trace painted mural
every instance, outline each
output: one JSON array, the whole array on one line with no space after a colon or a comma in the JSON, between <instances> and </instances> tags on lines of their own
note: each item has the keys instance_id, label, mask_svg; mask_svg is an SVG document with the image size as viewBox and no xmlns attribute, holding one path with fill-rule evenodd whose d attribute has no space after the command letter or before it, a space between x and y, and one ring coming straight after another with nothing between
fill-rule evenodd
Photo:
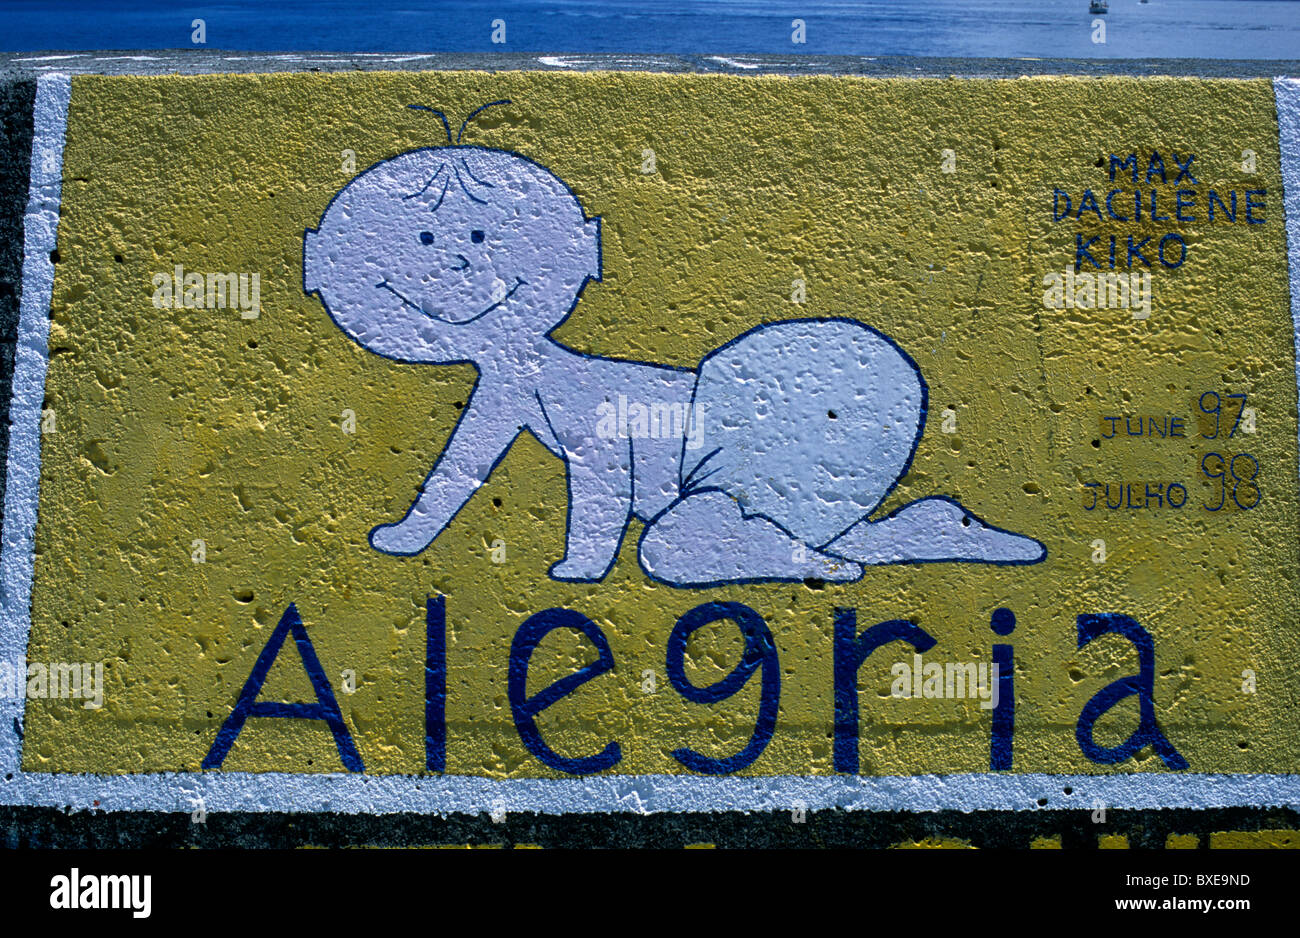
<instances>
[{"instance_id":1,"label":"painted mural","mask_svg":"<svg viewBox=\"0 0 1300 938\"><path fill-rule=\"evenodd\" d=\"M48 247L48 335L30 396L30 515L6 513L6 544L31 543L5 575L30 587L25 653L95 692L29 694L15 720L23 779L119 779L132 805L170 799L159 772L217 804L255 790L267 805L354 804L356 810L686 810L1188 805L1217 785L1244 804L1300 765L1300 696L1290 674L1300 587L1296 364L1278 122L1290 99L1271 82L1152 79L981 81L470 72L72 79L56 167L57 245ZM1119 119L1150 99L1164 103L1145 124Z\"/></svg>"},{"instance_id":2,"label":"painted mural","mask_svg":"<svg viewBox=\"0 0 1300 938\"><path fill-rule=\"evenodd\" d=\"M675 586L696 587L751 581L857 580L866 564L948 561L1035 563L1046 554L1041 543L986 525L950 498L934 497L906 504L882 519L869 519L909 468L926 419L927 391L917 365L890 337L852 319L797 319L760 325L706 356L697 371L582 354L549 336L572 313L589 281L601 279L600 218L588 218L567 183L519 153L452 143L447 124L448 147L414 149L369 168L339 193L304 243L304 288L319 296L338 327L361 346L388 359L426 364L472 362L479 376L466 408L419 496L401 521L374 528L369 541L379 551L401 555L419 554L443 531L522 432L528 432L567 467L568 498L565 556L549 569L555 580L598 581L607 576L632 517L645 524L638 551L646 575Z\"/></svg>"}]
</instances>

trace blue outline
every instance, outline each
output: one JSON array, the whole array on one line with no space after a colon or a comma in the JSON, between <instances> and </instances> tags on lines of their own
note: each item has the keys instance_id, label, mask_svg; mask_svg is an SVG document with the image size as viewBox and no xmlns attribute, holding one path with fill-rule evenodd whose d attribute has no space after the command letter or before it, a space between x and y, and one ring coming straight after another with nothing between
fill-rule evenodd
<instances>
[{"instance_id":1,"label":"blue outline","mask_svg":"<svg viewBox=\"0 0 1300 938\"><path fill-rule=\"evenodd\" d=\"M757 333L774 326L795 323L848 323L872 333L890 345L914 371L921 387L921 400L917 429L908 454L897 476L876 503L859 518L820 545L806 545L812 552L823 553L864 569L877 566L895 566L934 563L974 563L1001 566L1024 566L1043 562L1049 556L1046 547L1035 538L990 524L950 496L944 495L925 496L901 506L874 523L892 518L918 501L935 499L949 502L989 530L1034 541L1042 550L1041 556L1032 560L907 560L881 564L863 564L824 548L856 525L869 518L890 495L910 469L924 432L928 416L929 388L917 363L892 337L861 321L844 317L802 317L761 323L706 354L701 360L697 373L709 359ZM731 498L721 487L701 485L715 470L695 478L704 463L719 451L719 447L702 456L685 476L686 442L684 437L679 460L679 495L675 500L648 521L638 541L638 561L641 546L656 521L690 496L716 491ZM803 583L805 578L744 577L694 582L685 584L656 575L641 565L647 578L678 588L697 589L780 582ZM795 541L804 541L777 520L760 512L749 512L737 503L742 519L761 518ZM694 414L696 389L692 389L687 418ZM829 586L840 581L826 581ZM861 577L845 583L857 582Z\"/></svg>"},{"instance_id":2,"label":"blue outline","mask_svg":"<svg viewBox=\"0 0 1300 938\"><path fill-rule=\"evenodd\" d=\"M649 579L680 589L707 589L733 585L767 584L774 583L804 583L809 578L792 576L783 578L763 577L746 577L701 581L685 584L658 575L647 569L644 564L640 564L643 572ZM689 497L701 494L716 492L734 500L733 496L716 486L697 486L681 495L647 522L637 543L638 563L640 559L641 545L649 534L655 522ZM748 512L736 502L742 521L759 518L769 523L791 539L803 543L800 538L774 519L759 512ZM848 564L861 567L861 564L833 555ZM821 552L815 547L806 545L811 552ZM861 575L845 583L853 583L861 579ZM824 581L830 586L840 581Z\"/></svg>"},{"instance_id":3,"label":"blue outline","mask_svg":"<svg viewBox=\"0 0 1300 938\"><path fill-rule=\"evenodd\" d=\"M923 434L928 415L928 385L917 363L893 338L863 322L845 317L802 317L793 319L778 320L757 325L706 354L694 371L699 372L710 359L746 339L770 327L798 323L848 323L863 329L882 339L895 350L914 371L920 384L921 400L917 430L911 445L909 453L896 479L885 491L875 505L863 513L863 517L867 517L887 499L899 482L908 472ZM685 464L686 452L684 438L679 462L679 490L684 492L688 481L680 475ZM830 543L859 522L860 518L832 536L826 543ZM695 411L695 390L693 389L688 414ZM820 548L807 545L816 551Z\"/></svg>"},{"instance_id":4,"label":"blue outline","mask_svg":"<svg viewBox=\"0 0 1300 938\"><path fill-rule=\"evenodd\" d=\"M460 162L462 168L466 169L466 174L479 186L487 188L496 188L495 184L480 179L474 175L468 166L467 161L462 158Z\"/></svg>"}]
</instances>

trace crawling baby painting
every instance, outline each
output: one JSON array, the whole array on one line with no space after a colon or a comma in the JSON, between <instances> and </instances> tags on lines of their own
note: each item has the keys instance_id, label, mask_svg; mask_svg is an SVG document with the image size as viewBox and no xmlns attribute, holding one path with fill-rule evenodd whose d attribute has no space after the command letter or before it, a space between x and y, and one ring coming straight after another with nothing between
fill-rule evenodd
<instances>
[{"instance_id":1,"label":"crawling baby painting","mask_svg":"<svg viewBox=\"0 0 1300 938\"><path fill-rule=\"evenodd\" d=\"M1035 564L1047 555L1040 541L987 524L950 497L931 494L877 518L876 512L909 468L926 423L927 386L913 358L875 325L849 318L792 319L762 324L705 355L696 369L593 356L560 343L551 333L572 314L589 282L602 280L601 221L587 214L568 185L545 167L516 152L454 142L445 116L434 110L446 128L447 145L410 150L378 163L356 176L336 194L303 243L303 289L318 297L337 327L365 349L393 360L433 366L471 363L479 375L464 411L404 518L372 528L370 544L391 555L416 555L437 540L523 432L531 434L567 468L565 554L548 571L558 581L600 581L613 567L632 517L643 523L637 558L648 577L680 588L767 581L856 581L870 565L932 562Z\"/></svg>"}]
</instances>

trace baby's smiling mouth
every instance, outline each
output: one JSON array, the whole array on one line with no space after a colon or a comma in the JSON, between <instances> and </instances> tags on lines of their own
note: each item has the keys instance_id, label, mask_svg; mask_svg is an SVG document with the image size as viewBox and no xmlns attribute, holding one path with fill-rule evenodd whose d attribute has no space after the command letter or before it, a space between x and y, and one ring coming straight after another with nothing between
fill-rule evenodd
<instances>
[{"instance_id":1,"label":"baby's smiling mouth","mask_svg":"<svg viewBox=\"0 0 1300 938\"><path fill-rule=\"evenodd\" d=\"M516 282L501 298L480 312L470 317L463 319L452 319L429 312L410 300L397 290L385 279L376 284L376 288L385 289L397 297L405 305L433 319L452 325L461 325L473 322L497 308L512 296L520 286L526 283L522 278L516 277Z\"/></svg>"}]
</instances>

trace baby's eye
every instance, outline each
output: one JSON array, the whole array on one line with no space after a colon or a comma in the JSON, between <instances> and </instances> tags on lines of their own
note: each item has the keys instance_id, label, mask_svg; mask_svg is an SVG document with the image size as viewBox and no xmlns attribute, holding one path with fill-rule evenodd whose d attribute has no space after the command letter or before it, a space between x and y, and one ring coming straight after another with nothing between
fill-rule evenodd
<instances>
[{"instance_id":1,"label":"baby's eye","mask_svg":"<svg viewBox=\"0 0 1300 938\"><path fill-rule=\"evenodd\" d=\"M423 231L419 233L419 238L422 244L427 245L431 245L434 241L434 237L431 231Z\"/></svg>"},{"instance_id":2,"label":"baby's eye","mask_svg":"<svg viewBox=\"0 0 1300 938\"><path fill-rule=\"evenodd\" d=\"M473 230L471 233L471 238L474 243L480 243L484 241L485 233L481 230Z\"/></svg>"}]
</instances>

